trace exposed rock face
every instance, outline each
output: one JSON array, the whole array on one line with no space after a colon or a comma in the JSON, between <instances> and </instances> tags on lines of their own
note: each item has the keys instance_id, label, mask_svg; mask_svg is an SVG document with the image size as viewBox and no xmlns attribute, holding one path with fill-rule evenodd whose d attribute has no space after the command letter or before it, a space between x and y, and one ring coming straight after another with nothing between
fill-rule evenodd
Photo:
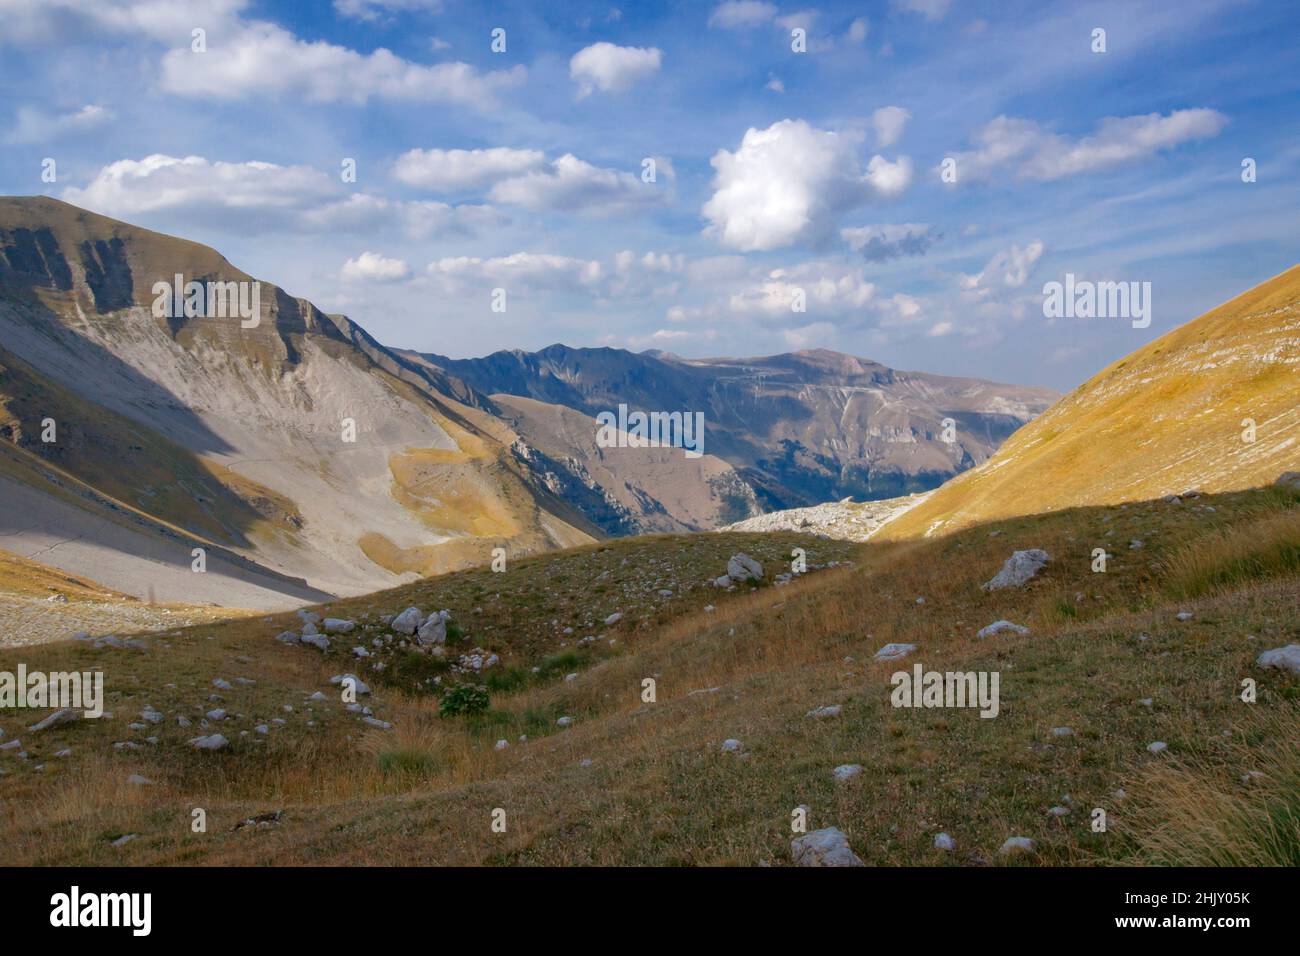
<instances>
[{"instance_id":1,"label":"exposed rock face","mask_svg":"<svg viewBox=\"0 0 1300 956\"><path fill-rule=\"evenodd\" d=\"M411 576L485 563L499 543L520 554L586 543L601 533L580 511L534 480L528 464L509 457L514 432L494 412L491 401L431 365L411 361L380 345L344 316L332 315L240 270L212 249L122 223L45 197L0 197L0 405L6 409L0 440L13 442L90 486L73 502L43 470L0 476L0 527L7 549L149 601L276 609L389 587ZM154 315L155 283L174 283L177 274L203 290L203 314ZM257 316L206 312L232 300L214 286L241 287L248 310L257 289ZM41 442L41 421L48 416L59 422L58 442ZM206 550L206 574L191 573L193 547Z\"/></svg>"}]
</instances>

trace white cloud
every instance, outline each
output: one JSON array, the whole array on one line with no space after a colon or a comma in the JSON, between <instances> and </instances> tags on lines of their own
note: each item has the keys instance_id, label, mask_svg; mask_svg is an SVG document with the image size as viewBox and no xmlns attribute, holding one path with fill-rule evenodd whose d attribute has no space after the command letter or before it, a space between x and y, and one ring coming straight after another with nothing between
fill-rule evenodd
<instances>
[{"instance_id":1,"label":"white cloud","mask_svg":"<svg viewBox=\"0 0 1300 956\"><path fill-rule=\"evenodd\" d=\"M466 204L455 206L428 201L403 202L363 193L346 193L335 177L308 166L285 166L257 161L239 163L213 162L198 156L180 158L156 153L139 160L121 160L103 167L84 188L70 187L61 194L66 201L104 214L126 219L156 213L179 213L196 222L241 233L265 233L327 230L361 232L398 231L414 240L440 233L466 233L504 221L501 213L489 206Z\"/></svg>"},{"instance_id":2,"label":"white cloud","mask_svg":"<svg viewBox=\"0 0 1300 956\"><path fill-rule=\"evenodd\" d=\"M839 315L862 309L873 301L876 293L876 286L865 279L860 269L846 270L813 260L791 268L771 270L761 281L730 296L728 306L731 312L776 317L806 314L810 316L820 314ZM805 301L806 313L795 313L793 307L800 293Z\"/></svg>"},{"instance_id":3,"label":"white cloud","mask_svg":"<svg viewBox=\"0 0 1300 956\"><path fill-rule=\"evenodd\" d=\"M723 244L744 251L772 250L800 242L819 243L833 234L841 213L873 199L898 195L911 181L911 163L906 157L892 164L879 155L872 158L864 175L857 154L857 141L854 136L816 129L802 120L785 119L763 130L749 128L735 153L720 149L710 161L715 170L714 193L701 210L710 223L705 231Z\"/></svg>"},{"instance_id":4,"label":"white cloud","mask_svg":"<svg viewBox=\"0 0 1300 956\"><path fill-rule=\"evenodd\" d=\"M521 252L507 256L483 259L476 257L447 257L430 263L427 270L431 276L443 278L463 287L492 282L508 289L565 289L572 290L593 287L600 281L604 273L600 262L556 255Z\"/></svg>"},{"instance_id":5,"label":"white cloud","mask_svg":"<svg viewBox=\"0 0 1300 956\"><path fill-rule=\"evenodd\" d=\"M783 330L782 335L787 346L797 349L803 349L815 346L823 346L826 342L835 338L838 330L834 324L827 322L817 322L795 328Z\"/></svg>"},{"instance_id":6,"label":"white cloud","mask_svg":"<svg viewBox=\"0 0 1300 956\"><path fill-rule=\"evenodd\" d=\"M341 270L341 276L345 281L364 282L395 282L407 278L411 272L407 262L399 259L387 258L369 251L364 251L357 257L346 261Z\"/></svg>"},{"instance_id":7,"label":"white cloud","mask_svg":"<svg viewBox=\"0 0 1300 956\"><path fill-rule=\"evenodd\" d=\"M1022 247L1013 244L1010 248L999 252L992 257L981 272L972 276L961 276L960 283L962 288L979 296L987 294L991 289L1020 287L1024 285L1044 250L1044 244L1037 240Z\"/></svg>"},{"instance_id":8,"label":"white cloud","mask_svg":"<svg viewBox=\"0 0 1300 956\"><path fill-rule=\"evenodd\" d=\"M442 0L334 0L334 8L337 14L342 17L367 21L374 21L382 18L387 14L416 11L439 12L443 6Z\"/></svg>"},{"instance_id":9,"label":"white cloud","mask_svg":"<svg viewBox=\"0 0 1300 956\"><path fill-rule=\"evenodd\" d=\"M98 105L85 105L78 111L51 116L29 107L20 107L17 112L17 122L7 138L10 143L38 143L53 140L66 135L84 132L95 129L114 118L114 112Z\"/></svg>"},{"instance_id":10,"label":"white cloud","mask_svg":"<svg viewBox=\"0 0 1300 956\"><path fill-rule=\"evenodd\" d=\"M820 14L819 10L810 9L779 16L774 22L784 30L791 30L797 28L801 28L810 33L816 20Z\"/></svg>"},{"instance_id":11,"label":"white cloud","mask_svg":"<svg viewBox=\"0 0 1300 956\"><path fill-rule=\"evenodd\" d=\"M668 194L664 184L645 184L638 175L594 166L568 153L546 167L497 182L487 194L491 201L519 206L532 210L562 210L610 214L663 202ZM669 183L673 178L671 165L661 162L657 166Z\"/></svg>"},{"instance_id":12,"label":"white cloud","mask_svg":"<svg viewBox=\"0 0 1300 956\"><path fill-rule=\"evenodd\" d=\"M1050 132L1031 120L999 116L980 129L971 139L976 149L954 154L958 182L988 179L1005 166L1021 179L1048 181L1138 160L1189 141L1213 137L1219 133L1228 119L1213 109L1197 108L1172 112L1166 116L1156 113L1126 117L1109 117L1100 121L1094 134L1077 140Z\"/></svg>"},{"instance_id":13,"label":"white cloud","mask_svg":"<svg viewBox=\"0 0 1300 956\"><path fill-rule=\"evenodd\" d=\"M460 149L413 149L401 155L394 165L394 176L403 183L440 192L452 192L483 187L536 169L545 163L545 155L542 151L498 148L466 150Z\"/></svg>"},{"instance_id":14,"label":"white cloud","mask_svg":"<svg viewBox=\"0 0 1300 956\"><path fill-rule=\"evenodd\" d=\"M772 22L778 11L777 5L759 0L729 0L715 8L708 21L710 27L733 30L754 28Z\"/></svg>"},{"instance_id":15,"label":"white cloud","mask_svg":"<svg viewBox=\"0 0 1300 956\"><path fill-rule=\"evenodd\" d=\"M570 76L579 86L579 96L584 97L596 90L603 92L622 92L659 71L662 61L662 51L657 48L622 47L603 41L591 45L579 51L570 59Z\"/></svg>"},{"instance_id":16,"label":"white cloud","mask_svg":"<svg viewBox=\"0 0 1300 956\"><path fill-rule=\"evenodd\" d=\"M304 41L274 24L252 20L233 29L220 39L221 47L197 54L187 47L170 51L162 58L162 84L165 90L180 95L230 100L254 97L299 96L314 102L349 102L361 104L375 97L412 102L453 102L485 108L493 106L499 93L524 81L525 67L484 73L464 62L421 65L404 59L381 47L368 55L324 41Z\"/></svg>"},{"instance_id":17,"label":"white cloud","mask_svg":"<svg viewBox=\"0 0 1300 956\"><path fill-rule=\"evenodd\" d=\"M775 76L771 76L765 87L767 89L774 92L783 93L785 92L785 87L783 81L779 78Z\"/></svg>"},{"instance_id":18,"label":"white cloud","mask_svg":"<svg viewBox=\"0 0 1300 956\"><path fill-rule=\"evenodd\" d=\"M910 111L897 106L887 106L877 109L871 116L870 125L875 137L875 144L879 149L892 145L900 139L907 123L911 116Z\"/></svg>"},{"instance_id":19,"label":"white cloud","mask_svg":"<svg viewBox=\"0 0 1300 956\"><path fill-rule=\"evenodd\" d=\"M946 15L951 5L952 0L894 0L894 6L898 9L923 15L928 20L935 21L943 19Z\"/></svg>"},{"instance_id":20,"label":"white cloud","mask_svg":"<svg viewBox=\"0 0 1300 956\"><path fill-rule=\"evenodd\" d=\"M69 27L75 30L89 29L117 33L139 33L164 42L173 42L179 37L189 38L191 29L200 24L210 29L234 23L237 14L247 6L248 0L85 0L0 0L0 20L4 25L0 40L66 40Z\"/></svg>"},{"instance_id":21,"label":"white cloud","mask_svg":"<svg viewBox=\"0 0 1300 956\"><path fill-rule=\"evenodd\" d=\"M848 29L846 36L848 41L855 44L860 44L865 41L869 28L869 23L867 19L859 17L852 21Z\"/></svg>"},{"instance_id":22,"label":"white cloud","mask_svg":"<svg viewBox=\"0 0 1300 956\"><path fill-rule=\"evenodd\" d=\"M67 188L62 195L67 201L112 216L128 217L134 214L179 209L218 208L237 211L282 210L299 206L309 199L328 197L333 187L325 173L307 166L284 166L256 161L243 163L211 162L199 155L180 158L155 153L140 160L121 160L104 167L84 189Z\"/></svg>"}]
</instances>

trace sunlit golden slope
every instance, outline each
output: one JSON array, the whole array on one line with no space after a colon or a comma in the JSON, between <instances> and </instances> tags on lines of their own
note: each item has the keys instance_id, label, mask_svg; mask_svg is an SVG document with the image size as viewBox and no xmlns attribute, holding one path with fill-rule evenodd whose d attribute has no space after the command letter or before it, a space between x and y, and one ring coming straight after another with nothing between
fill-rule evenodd
<instances>
[{"instance_id":1,"label":"sunlit golden slope","mask_svg":"<svg viewBox=\"0 0 1300 956\"><path fill-rule=\"evenodd\" d=\"M1179 328L1107 368L1015 433L988 462L949 481L926 501L884 527L881 537L899 538L942 533L983 521L1081 506L1149 499L1192 489L1222 491L1270 483L1283 471L1300 469L1300 266L1296 266Z\"/></svg>"}]
</instances>

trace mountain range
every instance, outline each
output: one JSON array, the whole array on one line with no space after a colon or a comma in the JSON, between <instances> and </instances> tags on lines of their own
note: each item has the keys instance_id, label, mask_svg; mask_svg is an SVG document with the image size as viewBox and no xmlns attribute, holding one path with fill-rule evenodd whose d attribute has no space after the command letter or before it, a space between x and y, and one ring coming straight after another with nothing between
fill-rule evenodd
<instances>
[{"instance_id":1,"label":"mountain range","mask_svg":"<svg viewBox=\"0 0 1300 956\"><path fill-rule=\"evenodd\" d=\"M498 548L517 556L625 534L712 529L769 510L853 495L877 498L930 487L986 459L1001 441L1051 402L1049 391L900 371L825 350L753 359L686 360L668 354L560 347L462 360L384 347L355 323L244 273L211 248L116 221L47 197L0 198L0 488L8 505L0 524L8 550L144 599L270 609L368 590L490 560ZM601 447L596 416L619 406L704 414L705 453L694 458L673 447ZM242 301L248 315L221 311Z\"/></svg>"}]
</instances>

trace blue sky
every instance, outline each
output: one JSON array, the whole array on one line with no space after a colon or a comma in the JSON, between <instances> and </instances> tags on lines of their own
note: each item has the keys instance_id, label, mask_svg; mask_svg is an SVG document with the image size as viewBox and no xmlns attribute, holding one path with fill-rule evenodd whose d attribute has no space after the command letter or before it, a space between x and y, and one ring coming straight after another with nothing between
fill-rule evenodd
<instances>
[{"instance_id":1,"label":"blue sky","mask_svg":"<svg viewBox=\"0 0 1300 956\"><path fill-rule=\"evenodd\" d=\"M384 343L461 357L554 343L662 349L689 356L753 355L824 346L907 368L1068 388L1156 336L1300 261L1299 5L1248 0L1044 3L904 0L852 3L470 3L457 0L348 0L290 3L214 0L0 0L0 185L7 194L46 193L115 217L213 245L244 270L357 320ZM1122 319L1045 319L1042 286L1069 273L1081 279L1151 282L1153 322L1143 330ZM45 158L56 160L57 182L40 179ZM1244 158L1256 161L1257 182L1242 182ZM493 289L505 289L505 312L491 311ZM355 183L340 176L345 158L356 160ZM944 159L952 159L957 182L942 180ZM1105 30L1105 53L1093 51L1095 29ZM491 49L496 28L505 30L505 51ZM193 50L193 30L204 30L205 51Z\"/></svg>"}]
</instances>

